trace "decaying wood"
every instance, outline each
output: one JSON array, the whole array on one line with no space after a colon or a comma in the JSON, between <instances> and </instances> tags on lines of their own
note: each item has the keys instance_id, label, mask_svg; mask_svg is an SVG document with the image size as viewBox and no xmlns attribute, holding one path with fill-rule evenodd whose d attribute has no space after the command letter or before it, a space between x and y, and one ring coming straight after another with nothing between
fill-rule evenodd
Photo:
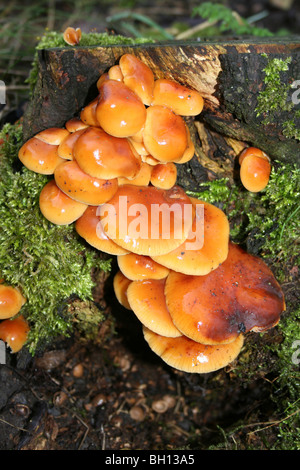
<instances>
[{"instance_id":1,"label":"decaying wood","mask_svg":"<svg viewBox=\"0 0 300 470\"><path fill-rule=\"evenodd\" d=\"M199 91L205 99L204 111L189 124L196 141L196 158L178 172L185 181L184 185L192 189L199 181L218 176L231 176L237 154L246 145L258 146L274 159L289 162L299 163L300 142L293 138L288 139L282 135L282 122L278 121L267 127L262 124L263 116L257 117L255 110L259 93L263 88L264 69L267 63L266 53L269 59L276 57L285 59L291 57L288 79L290 83L300 78L300 41L290 40L268 38L248 41L170 43L127 46L71 47L47 49L39 51L39 76L32 100L28 107L24 120L24 138L27 139L42 129L53 126L63 126L67 120L79 113L83 106L97 96L96 82L100 75L117 62L122 55L128 52L136 55L152 69L156 78L170 78ZM287 120L287 114L282 119Z\"/></svg>"}]
</instances>

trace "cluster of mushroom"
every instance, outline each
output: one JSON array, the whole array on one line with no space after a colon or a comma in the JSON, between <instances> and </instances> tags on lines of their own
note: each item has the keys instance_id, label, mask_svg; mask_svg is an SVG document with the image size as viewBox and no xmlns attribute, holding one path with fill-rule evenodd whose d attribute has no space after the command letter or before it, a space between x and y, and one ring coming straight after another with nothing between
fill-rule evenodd
<instances>
[{"instance_id":1,"label":"cluster of mushroom","mask_svg":"<svg viewBox=\"0 0 300 470\"><path fill-rule=\"evenodd\" d=\"M27 168L36 172L55 176L44 187L40 195L40 209L46 219L56 224L70 224L74 222L77 233L96 249L116 256L120 270L114 278L114 289L119 302L137 316L143 325L144 336L151 349L166 362L179 370L201 373L216 370L225 366L236 358L242 347L245 333L249 331L263 331L276 325L285 306L282 292L273 275L263 261L250 255L229 240L229 223L223 211L213 205L189 197L183 189L176 185L177 174L176 165L189 161L194 156L194 146L183 116L197 116L203 109L203 100L199 93L168 79L155 79L149 67L133 55L125 54L120 59L119 64L111 67L97 82L99 96L81 110L80 116L69 120L63 128L46 129L27 141L19 151L19 158Z\"/></svg>"},{"instance_id":2,"label":"cluster of mushroom","mask_svg":"<svg viewBox=\"0 0 300 470\"><path fill-rule=\"evenodd\" d=\"M1 280L0 287L0 340L1 340L7 343L13 353L20 351L26 341L29 330L29 326L28 324L22 315L18 315L23 305L25 304L26 300L18 288L13 287L4 283L4 280Z\"/></svg>"}]
</instances>

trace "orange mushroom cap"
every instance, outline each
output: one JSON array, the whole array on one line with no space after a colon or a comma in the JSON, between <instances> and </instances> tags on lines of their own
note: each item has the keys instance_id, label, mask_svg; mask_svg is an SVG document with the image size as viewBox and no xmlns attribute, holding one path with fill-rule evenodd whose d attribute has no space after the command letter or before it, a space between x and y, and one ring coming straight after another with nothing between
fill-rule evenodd
<instances>
[{"instance_id":1,"label":"orange mushroom cap","mask_svg":"<svg viewBox=\"0 0 300 470\"><path fill-rule=\"evenodd\" d=\"M25 167L34 172L46 175L50 175L54 173L55 169L63 160L59 157L57 152L58 146L46 143L39 139L33 137L23 144L18 153L18 157Z\"/></svg>"},{"instance_id":2,"label":"orange mushroom cap","mask_svg":"<svg viewBox=\"0 0 300 470\"><path fill-rule=\"evenodd\" d=\"M122 177L118 177L118 184L120 185L127 184L141 186L147 186L150 182L150 180L152 168L149 164L145 162L141 162L141 167L139 172L138 173L134 178L130 179Z\"/></svg>"},{"instance_id":3,"label":"orange mushroom cap","mask_svg":"<svg viewBox=\"0 0 300 470\"><path fill-rule=\"evenodd\" d=\"M52 127L44 130L36 134L34 137L48 144L55 145L60 145L61 142L69 135L69 131L67 129L61 128Z\"/></svg>"},{"instance_id":4,"label":"orange mushroom cap","mask_svg":"<svg viewBox=\"0 0 300 470\"><path fill-rule=\"evenodd\" d=\"M20 316L12 320L5 320L0 323L0 339L7 343L13 353L20 351L26 342L30 328L23 316Z\"/></svg>"},{"instance_id":5,"label":"orange mushroom cap","mask_svg":"<svg viewBox=\"0 0 300 470\"><path fill-rule=\"evenodd\" d=\"M65 160L73 160L73 152L75 144L80 135L84 132L86 128L84 128L73 132L68 135L61 143L58 147L57 150L59 157Z\"/></svg>"},{"instance_id":6,"label":"orange mushroom cap","mask_svg":"<svg viewBox=\"0 0 300 470\"><path fill-rule=\"evenodd\" d=\"M107 74L109 79L120 81L123 81L124 77L121 69L119 65L115 65L111 67L110 67Z\"/></svg>"},{"instance_id":7,"label":"orange mushroom cap","mask_svg":"<svg viewBox=\"0 0 300 470\"><path fill-rule=\"evenodd\" d=\"M121 70L124 77L124 83L138 95L144 104L149 106L151 103L153 98L154 80L154 76L152 70L148 66L135 56L131 54L124 54L119 61L119 65Z\"/></svg>"},{"instance_id":8,"label":"orange mushroom cap","mask_svg":"<svg viewBox=\"0 0 300 470\"><path fill-rule=\"evenodd\" d=\"M88 125L82 122L80 118L74 117L67 121L65 124L66 129L71 133L84 129L88 127Z\"/></svg>"},{"instance_id":9,"label":"orange mushroom cap","mask_svg":"<svg viewBox=\"0 0 300 470\"><path fill-rule=\"evenodd\" d=\"M124 255L129 252L111 241L104 232L101 225L99 216L97 214L98 207L94 206L88 206L83 214L75 223L75 230L88 244L101 251L113 255Z\"/></svg>"},{"instance_id":10,"label":"orange mushroom cap","mask_svg":"<svg viewBox=\"0 0 300 470\"><path fill-rule=\"evenodd\" d=\"M177 167L173 162L169 162L165 164L159 164L153 167L150 180L151 184L156 187L163 189L169 189L173 187L176 183L177 177Z\"/></svg>"},{"instance_id":11,"label":"orange mushroom cap","mask_svg":"<svg viewBox=\"0 0 300 470\"><path fill-rule=\"evenodd\" d=\"M131 282L127 289L127 297L130 307L142 324L158 334L168 337L175 337L182 336L182 334L175 326L168 311L166 304L164 292L165 283L165 279L149 279L142 281L135 281Z\"/></svg>"},{"instance_id":12,"label":"orange mushroom cap","mask_svg":"<svg viewBox=\"0 0 300 470\"><path fill-rule=\"evenodd\" d=\"M138 132L144 125L146 117L146 108L138 96L128 87L122 82L114 80L104 80L99 87L99 100L96 109L96 118L102 128L109 134L116 137L128 137Z\"/></svg>"},{"instance_id":13,"label":"orange mushroom cap","mask_svg":"<svg viewBox=\"0 0 300 470\"><path fill-rule=\"evenodd\" d=\"M74 150L73 155L79 166L85 173L96 178L103 179L109 179L121 177L134 178L139 173L141 166L141 161L139 156L134 152L127 139L115 137L108 134L102 129L90 127L79 137L74 146Z\"/></svg>"},{"instance_id":14,"label":"orange mushroom cap","mask_svg":"<svg viewBox=\"0 0 300 470\"><path fill-rule=\"evenodd\" d=\"M219 267L207 275L201 276L187 275L171 271L167 279L165 291L167 305L174 323L184 335L200 343L207 344L225 344L235 340L239 334L251 331L264 331L276 325L285 306L283 293L273 274L266 264L259 258L249 254L240 247L230 242L228 257Z\"/></svg>"},{"instance_id":15,"label":"orange mushroom cap","mask_svg":"<svg viewBox=\"0 0 300 470\"><path fill-rule=\"evenodd\" d=\"M118 179L113 179L107 180L95 178L88 175L81 170L76 161L65 161L57 167L54 173L55 182L60 189L71 198L82 203L90 205L98 205L108 201L116 192L118 188Z\"/></svg>"},{"instance_id":16,"label":"orange mushroom cap","mask_svg":"<svg viewBox=\"0 0 300 470\"><path fill-rule=\"evenodd\" d=\"M190 373L209 373L220 369L228 365L236 359L242 348L244 339L240 334L234 341L229 344L223 345L205 345L194 341L184 336L173 338L168 338L157 334L146 327L143 327L144 337L152 351L158 355L164 362L178 370Z\"/></svg>"},{"instance_id":17,"label":"orange mushroom cap","mask_svg":"<svg viewBox=\"0 0 300 470\"><path fill-rule=\"evenodd\" d=\"M46 184L40 193L39 202L40 209L45 218L54 224L59 225L67 225L72 223L80 217L86 209L87 205L72 199L63 192L59 188L56 184L54 179Z\"/></svg>"},{"instance_id":18,"label":"orange mushroom cap","mask_svg":"<svg viewBox=\"0 0 300 470\"><path fill-rule=\"evenodd\" d=\"M258 192L264 189L267 185L269 181L271 170L271 166L269 157L265 153L258 149L250 147L244 150L241 154L239 158L240 168L240 178L243 185L248 191L254 192Z\"/></svg>"},{"instance_id":19,"label":"orange mushroom cap","mask_svg":"<svg viewBox=\"0 0 300 470\"><path fill-rule=\"evenodd\" d=\"M177 114L183 116L195 116L201 113L204 105L204 100L198 91L189 88L169 79L157 79L154 85L152 105L157 105L166 106L173 110Z\"/></svg>"},{"instance_id":20,"label":"orange mushroom cap","mask_svg":"<svg viewBox=\"0 0 300 470\"><path fill-rule=\"evenodd\" d=\"M192 159L195 153L195 147L194 143L191 138L189 127L186 124L187 138L187 147L183 155L180 159L175 162L178 164L182 164L186 163Z\"/></svg>"},{"instance_id":21,"label":"orange mushroom cap","mask_svg":"<svg viewBox=\"0 0 300 470\"><path fill-rule=\"evenodd\" d=\"M194 204L196 212L191 231L187 239L180 246L168 253L160 256L153 257L155 261L175 271L190 275L205 275L215 269L226 260L228 254L228 250L230 227L227 217L222 210L213 205L191 197L191 202Z\"/></svg>"},{"instance_id":22,"label":"orange mushroom cap","mask_svg":"<svg viewBox=\"0 0 300 470\"><path fill-rule=\"evenodd\" d=\"M67 27L63 34L63 38L66 43L73 46L78 45L81 39L81 29L79 28Z\"/></svg>"},{"instance_id":23,"label":"orange mushroom cap","mask_svg":"<svg viewBox=\"0 0 300 470\"><path fill-rule=\"evenodd\" d=\"M96 113L96 109L98 102L99 97L97 97L94 99L81 110L80 114L80 118L83 123L88 126L99 127L100 127L100 125L97 119Z\"/></svg>"},{"instance_id":24,"label":"orange mushroom cap","mask_svg":"<svg viewBox=\"0 0 300 470\"><path fill-rule=\"evenodd\" d=\"M0 319L9 319L15 315L19 312L26 301L23 296L17 288L7 285L0 283Z\"/></svg>"},{"instance_id":25,"label":"orange mushroom cap","mask_svg":"<svg viewBox=\"0 0 300 470\"><path fill-rule=\"evenodd\" d=\"M131 308L128 301L127 294L127 290L132 281L131 281L124 276L122 272L119 271L114 277L113 284L114 291L117 299L121 305L125 308L129 310L131 310Z\"/></svg>"},{"instance_id":26,"label":"orange mushroom cap","mask_svg":"<svg viewBox=\"0 0 300 470\"><path fill-rule=\"evenodd\" d=\"M127 255L118 257L117 260L119 268L124 275L129 279L135 281L143 280L148 279L162 279L166 278L169 273L169 269L157 263L151 258L147 256L142 255L138 255L134 253L128 253Z\"/></svg>"},{"instance_id":27,"label":"orange mushroom cap","mask_svg":"<svg viewBox=\"0 0 300 470\"><path fill-rule=\"evenodd\" d=\"M166 107L162 106L150 106L147 110L147 116L143 133L144 145L145 147L152 156L161 162L175 162L183 157L188 145L188 137L185 123L181 116L176 115L173 111Z\"/></svg>"},{"instance_id":28,"label":"orange mushroom cap","mask_svg":"<svg viewBox=\"0 0 300 470\"><path fill-rule=\"evenodd\" d=\"M101 223L106 234L116 243L129 251L139 254L151 256L166 253L177 247L186 239L191 228L194 216L194 209L190 200L183 190L177 186L169 190L162 190L151 186L145 187L130 185L122 185L111 200L101 206Z\"/></svg>"}]
</instances>

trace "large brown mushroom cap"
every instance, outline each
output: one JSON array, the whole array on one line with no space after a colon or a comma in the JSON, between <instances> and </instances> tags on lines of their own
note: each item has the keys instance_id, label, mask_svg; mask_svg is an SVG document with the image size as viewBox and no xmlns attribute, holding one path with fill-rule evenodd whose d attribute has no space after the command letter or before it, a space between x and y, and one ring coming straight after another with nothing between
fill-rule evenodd
<instances>
[{"instance_id":1,"label":"large brown mushroom cap","mask_svg":"<svg viewBox=\"0 0 300 470\"><path fill-rule=\"evenodd\" d=\"M236 359L242 348L244 339L243 335L239 335L231 344L205 345L194 341L184 336L173 338L164 337L152 331L146 327L143 327L144 337L152 351L162 358L161 359L169 365L179 370L190 373L209 373L220 369L228 365Z\"/></svg>"},{"instance_id":2,"label":"large brown mushroom cap","mask_svg":"<svg viewBox=\"0 0 300 470\"><path fill-rule=\"evenodd\" d=\"M66 194L74 200L90 205L99 205L108 201L116 192L118 188L118 179L113 179L107 180L95 178L88 175L81 170L76 161L65 161L58 166L54 172L54 176L57 186Z\"/></svg>"},{"instance_id":3,"label":"large brown mushroom cap","mask_svg":"<svg viewBox=\"0 0 300 470\"><path fill-rule=\"evenodd\" d=\"M34 172L46 175L50 175L54 173L55 168L63 161L58 155L58 146L49 144L37 138L33 137L23 144L19 151L18 156L23 165L30 170Z\"/></svg>"},{"instance_id":4,"label":"large brown mushroom cap","mask_svg":"<svg viewBox=\"0 0 300 470\"><path fill-rule=\"evenodd\" d=\"M59 189L54 180L51 180L45 185L40 194L39 203L40 209L45 218L54 224L59 225L67 225L72 223L76 220L83 214L87 207L87 205L72 199Z\"/></svg>"},{"instance_id":5,"label":"large brown mushroom cap","mask_svg":"<svg viewBox=\"0 0 300 470\"><path fill-rule=\"evenodd\" d=\"M147 108L147 116L143 133L144 145L148 152L148 153L161 162L175 162L181 159L188 146L188 136L185 123L181 116L175 114L173 111L166 107L162 106L151 106Z\"/></svg>"},{"instance_id":6,"label":"large brown mushroom cap","mask_svg":"<svg viewBox=\"0 0 300 470\"><path fill-rule=\"evenodd\" d=\"M169 79L157 79L154 85L152 105L157 105L166 106L172 109L177 114L184 116L194 116L200 114L204 105L204 101L202 97L198 92Z\"/></svg>"},{"instance_id":7,"label":"large brown mushroom cap","mask_svg":"<svg viewBox=\"0 0 300 470\"><path fill-rule=\"evenodd\" d=\"M114 137L108 134L102 129L93 127L89 127L77 140L74 146L74 150L73 155L79 166L85 173L96 178L103 179L109 179L121 177L134 178L139 173L141 166L141 162L140 158L132 149L127 139L123 138Z\"/></svg>"},{"instance_id":8,"label":"large brown mushroom cap","mask_svg":"<svg viewBox=\"0 0 300 470\"><path fill-rule=\"evenodd\" d=\"M149 279L142 281L134 281L129 284L127 291L127 297L130 307L142 324L158 334L168 337L175 337L182 336L182 334L175 326L168 311L166 304L164 292L165 283L165 279L160 280L154 279Z\"/></svg>"},{"instance_id":9,"label":"large brown mushroom cap","mask_svg":"<svg viewBox=\"0 0 300 470\"><path fill-rule=\"evenodd\" d=\"M124 255L129 252L111 241L104 232L101 225L99 216L97 214L98 207L94 206L88 206L83 214L75 223L75 229L77 232L88 244L101 251L113 255Z\"/></svg>"},{"instance_id":10,"label":"large brown mushroom cap","mask_svg":"<svg viewBox=\"0 0 300 470\"><path fill-rule=\"evenodd\" d=\"M180 245L187 237L193 222L194 214L194 208L189 198L183 190L177 186L169 190L164 190L149 186L145 187L130 185L122 185L109 202L100 206L101 212L101 223L107 236L121 246L131 252L143 255L154 256L168 252Z\"/></svg>"},{"instance_id":11,"label":"large brown mushroom cap","mask_svg":"<svg viewBox=\"0 0 300 470\"><path fill-rule=\"evenodd\" d=\"M213 344L228 343L234 340L239 334L251 331L264 331L274 326L278 323L280 315L285 308L283 292L268 266L259 258L249 254L240 247L230 242L228 257L217 269L204 276L195 276L178 273L172 271L167 278L165 292L168 309L175 325L186 336L198 342L205 344Z\"/></svg>"},{"instance_id":12,"label":"large brown mushroom cap","mask_svg":"<svg viewBox=\"0 0 300 470\"><path fill-rule=\"evenodd\" d=\"M124 78L124 83L132 90L138 95L144 104L149 106L151 104L153 97L154 80L154 76L152 70L148 66L135 56L131 54L125 54L120 58L119 65L121 70Z\"/></svg>"},{"instance_id":13,"label":"large brown mushroom cap","mask_svg":"<svg viewBox=\"0 0 300 470\"><path fill-rule=\"evenodd\" d=\"M228 253L229 233L230 229L228 220L224 212L215 206L195 198L190 198L196 209L196 213L191 232L186 240L178 247L166 254L153 257L156 262L175 271L190 275L205 275L215 269L226 260Z\"/></svg>"},{"instance_id":14,"label":"large brown mushroom cap","mask_svg":"<svg viewBox=\"0 0 300 470\"><path fill-rule=\"evenodd\" d=\"M122 82L108 79L102 82L99 88L99 100L96 109L96 118L102 128L109 134L116 137L128 137L138 132L144 125L146 117L146 108L138 96L128 87Z\"/></svg>"},{"instance_id":15,"label":"large brown mushroom cap","mask_svg":"<svg viewBox=\"0 0 300 470\"><path fill-rule=\"evenodd\" d=\"M18 313L24 304L26 300L25 299L18 289L8 285L0 284L0 319L7 319L12 317Z\"/></svg>"}]
</instances>

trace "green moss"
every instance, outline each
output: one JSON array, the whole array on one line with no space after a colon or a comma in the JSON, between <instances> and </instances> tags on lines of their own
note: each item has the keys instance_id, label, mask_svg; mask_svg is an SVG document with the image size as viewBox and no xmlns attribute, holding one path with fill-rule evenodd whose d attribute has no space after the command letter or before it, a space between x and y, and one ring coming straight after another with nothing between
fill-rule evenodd
<instances>
[{"instance_id":1,"label":"green moss","mask_svg":"<svg viewBox=\"0 0 300 470\"><path fill-rule=\"evenodd\" d=\"M151 39L147 38L137 38L127 37L120 35L111 35L107 33L98 33L92 32L90 33L83 33L80 41L80 45L75 47L97 46L108 46L121 44L126 45L141 44L155 42ZM64 41L62 32L48 31L42 37L38 38L38 43L36 47L36 51L48 48L55 48L57 47L70 48L74 47L69 45ZM27 83L29 83L31 92L33 91L37 80L38 72L38 65L37 52L35 52L35 56Z\"/></svg>"},{"instance_id":2,"label":"green moss","mask_svg":"<svg viewBox=\"0 0 300 470\"><path fill-rule=\"evenodd\" d=\"M269 60L264 70L265 75L264 80L265 88L258 94L258 103L256 109L257 116L264 115L263 124L267 125L276 119L276 114L284 112L289 112L292 114L292 118L283 123L282 132L285 137L300 140L299 121L299 110L296 110L293 102L288 98L292 93L292 84L285 82L283 73L288 71L292 60L290 56L285 59L274 58ZM267 54L263 54L264 57L268 58Z\"/></svg>"},{"instance_id":3,"label":"green moss","mask_svg":"<svg viewBox=\"0 0 300 470\"><path fill-rule=\"evenodd\" d=\"M42 215L39 209L39 193L50 177L31 172L21 165L17 157L18 150L22 141L22 133L19 127L6 124L0 135L5 141L1 148L0 161L1 178L0 185L0 269L1 275L8 284L20 287L27 301L21 311L31 325L29 340L30 351L34 352L37 346L60 335L68 335L74 325L72 316L68 314L67 307L70 296L84 300L91 300L94 284L91 278L91 272L92 268L102 269L106 271L110 269L110 261L102 261L98 254L92 249L86 246L82 239L76 235L73 226L57 226L47 221ZM101 322L101 315L97 318Z\"/></svg>"}]
</instances>

